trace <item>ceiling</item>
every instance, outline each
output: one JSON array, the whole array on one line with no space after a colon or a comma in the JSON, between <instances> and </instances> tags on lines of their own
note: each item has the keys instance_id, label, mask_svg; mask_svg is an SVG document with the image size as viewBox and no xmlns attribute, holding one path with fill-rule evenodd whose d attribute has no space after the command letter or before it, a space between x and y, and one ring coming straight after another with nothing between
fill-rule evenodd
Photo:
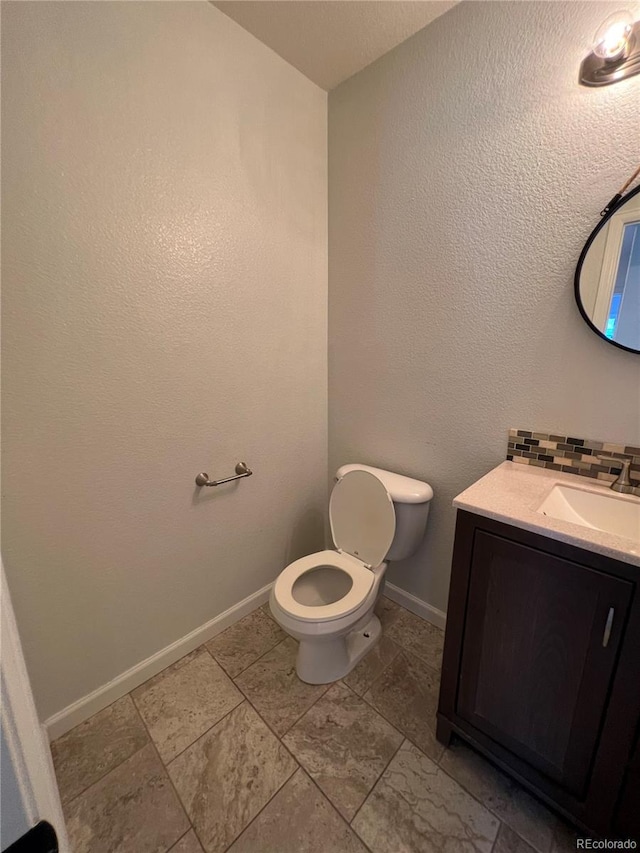
<instances>
[{"instance_id":1,"label":"ceiling","mask_svg":"<svg viewBox=\"0 0 640 853\"><path fill-rule=\"evenodd\" d=\"M371 63L455 5L455 0L329 0L212 0L213 4L268 46L322 88L329 90Z\"/></svg>"}]
</instances>

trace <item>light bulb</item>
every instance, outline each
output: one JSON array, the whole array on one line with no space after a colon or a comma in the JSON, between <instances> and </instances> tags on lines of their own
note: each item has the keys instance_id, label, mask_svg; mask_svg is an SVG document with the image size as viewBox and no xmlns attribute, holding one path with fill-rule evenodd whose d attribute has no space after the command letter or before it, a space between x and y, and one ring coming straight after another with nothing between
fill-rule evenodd
<instances>
[{"instance_id":1,"label":"light bulb","mask_svg":"<svg viewBox=\"0 0 640 853\"><path fill-rule=\"evenodd\" d=\"M593 52L600 58L606 61L613 62L623 57L627 51L633 27L633 17L627 11L614 14L607 18L597 30L594 41Z\"/></svg>"}]
</instances>

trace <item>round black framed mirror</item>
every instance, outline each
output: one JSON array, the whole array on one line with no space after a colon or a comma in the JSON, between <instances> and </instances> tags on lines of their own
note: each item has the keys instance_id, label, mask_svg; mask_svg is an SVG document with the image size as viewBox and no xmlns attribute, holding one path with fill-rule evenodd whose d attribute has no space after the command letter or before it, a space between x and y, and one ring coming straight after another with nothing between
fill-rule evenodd
<instances>
[{"instance_id":1,"label":"round black framed mirror","mask_svg":"<svg viewBox=\"0 0 640 853\"><path fill-rule=\"evenodd\" d=\"M575 298L582 316L594 332L615 346L631 352L640 353L640 185L622 198L601 220L588 239L578 261L575 277Z\"/></svg>"}]
</instances>

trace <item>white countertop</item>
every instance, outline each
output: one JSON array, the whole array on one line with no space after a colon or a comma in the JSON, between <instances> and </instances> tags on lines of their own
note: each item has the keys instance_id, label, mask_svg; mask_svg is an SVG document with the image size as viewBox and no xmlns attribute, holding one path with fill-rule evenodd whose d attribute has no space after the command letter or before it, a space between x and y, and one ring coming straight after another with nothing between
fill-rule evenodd
<instances>
[{"instance_id":1,"label":"white countertop","mask_svg":"<svg viewBox=\"0 0 640 853\"><path fill-rule=\"evenodd\" d=\"M457 496L452 503L455 507L516 526L591 551L640 567L640 543L607 532L552 518L535 511L556 484L564 484L599 493L607 493L610 483L562 472L505 461Z\"/></svg>"}]
</instances>

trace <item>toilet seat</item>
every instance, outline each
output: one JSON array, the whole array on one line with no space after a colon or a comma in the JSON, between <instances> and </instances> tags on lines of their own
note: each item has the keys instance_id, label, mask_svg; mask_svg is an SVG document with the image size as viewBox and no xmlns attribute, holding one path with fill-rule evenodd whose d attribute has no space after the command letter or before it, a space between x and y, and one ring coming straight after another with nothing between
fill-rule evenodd
<instances>
[{"instance_id":1,"label":"toilet seat","mask_svg":"<svg viewBox=\"0 0 640 853\"><path fill-rule=\"evenodd\" d=\"M375 577L372 568L380 566L395 536L396 520L393 502L384 484L372 473L356 469L343 475L333 488L329 508L329 514L332 536L337 549L318 552L301 558L285 568L274 583L273 595L278 606L291 617L302 622L321 623L343 618L357 610L365 601L374 584ZM316 606L302 603L293 596L294 584L306 573L323 567L335 568L345 573L351 578L351 586L346 595L329 604Z\"/></svg>"},{"instance_id":2,"label":"toilet seat","mask_svg":"<svg viewBox=\"0 0 640 853\"><path fill-rule=\"evenodd\" d=\"M355 611L366 599L374 584L374 573L356 558L350 555L331 550L326 550L300 558L285 568L275 582L273 592L278 605L288 614L298 620L319 623L341 618ZM334 602L326 605L314 606L303 605L293 597L293 587L297 580L309 570L326 566L343 571L351 578L352 586L345 596Z\"/></svg>"}]
</instances>

